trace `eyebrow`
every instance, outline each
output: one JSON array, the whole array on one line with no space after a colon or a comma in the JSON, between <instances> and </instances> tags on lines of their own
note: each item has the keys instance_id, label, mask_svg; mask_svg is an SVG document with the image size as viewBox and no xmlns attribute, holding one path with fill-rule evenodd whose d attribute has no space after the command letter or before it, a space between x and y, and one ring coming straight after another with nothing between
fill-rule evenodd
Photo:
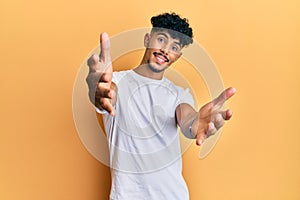
<instances>
[{"instance_id":1,"label":"eyebrow","mask_svg":"<svg viewBox=\"0 0 300 200\"><path fill-rule=\"evenodd\" d=\"M159 32L158 35L162 35L167 38L169 39L168 35L162 32ZM179 42L173 42L176 44L180 46L181 46L181 43Z\"/></svg>"},{"instance_id":2,"label":"eyebrow","mask_svg":"<svg viewBox=\"0 0 300 200\"><path fill-rule=\"evenodd\" d=\"M158 35L162 35L166 37L167 38L169 38L168 35L162 32L159 32Z\"/></svg>"}]
</instances>

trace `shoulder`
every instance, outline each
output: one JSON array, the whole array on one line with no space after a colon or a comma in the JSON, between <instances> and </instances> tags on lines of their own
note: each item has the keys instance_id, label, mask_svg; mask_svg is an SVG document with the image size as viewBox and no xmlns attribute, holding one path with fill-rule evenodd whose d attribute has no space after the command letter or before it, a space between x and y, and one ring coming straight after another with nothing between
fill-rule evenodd
<instances>
[{"instance_id":1,"label":"shoulder","mask_svg":"<svg viewBox=\"0 0 300 200\"><path fill-rule=\"evenodd\" d=\"M186 88L183 87L175 84L171 81L169 79L165 78L165 83L169 89L170 91L171 89L172 93L176 95L177 101L177 105L181 104L182 103L186 103L192 106L193 108L194 104L194 100L189 88L188 87Z\"/></svg>"},{"instance_id":2,"label":"shoulder","mask_svg":"<svg viewBox=\"0 0 300 200\"><path fill-rule=\"evenodd\" d=\"M124 76L128 75L128 72L129 74L131 70L124 70L122 71L114 71L113 73L113 77L112 81L117 84Z\"/></svg>"},{"instance_id":3,"label":"shoulder","mask_svg":"<svg viewBox=\"0 0 300 200\"><path fill-rule=\"evenodd\" d=\"M189 88L185 88L181 86L177 85L170 80L166 78L163 79L165 79L164 82L167 87L168 85L168 88L173 89L171 90L177 93L181 93L185 91L189 91Z\"/></svg>"}]
</instances>

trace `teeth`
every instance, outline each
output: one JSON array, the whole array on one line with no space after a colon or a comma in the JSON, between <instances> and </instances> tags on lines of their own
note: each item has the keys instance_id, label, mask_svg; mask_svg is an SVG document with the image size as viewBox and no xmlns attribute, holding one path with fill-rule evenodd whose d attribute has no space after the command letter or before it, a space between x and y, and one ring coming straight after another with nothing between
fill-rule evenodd
<instances>
[{"instance_id":1,"label":"teeth","mask_svg":"<svg viewBox=\"0 0 300 200\"><path fill-rule=\"evenodd\" d=\"M157 58L160 62L164 62L164 60L162 58L158 57Z\"/></svg>"},{"instance_id":2,"label":"teeth","mask_svg":"<svg viewBox=\"0 0 300 200\"><path fill-rule=\"evenodd\" d=\"M168 59L167 59L162 55L158 53L154 53L156 52L153 53L156 59L159 64L165 64L163 63L168 62Z\"/></svg>"},{"instance_id":3,"label":"teeth","mask_svg":"<svg viewBox=\"0 0 300 200\"><path fill-rule=\"evenodd\" d=\"M158 63L162 64L166 61L164 59L160 57L156 57L156 58L158 62Z\"/></svg>"}]
</instances>

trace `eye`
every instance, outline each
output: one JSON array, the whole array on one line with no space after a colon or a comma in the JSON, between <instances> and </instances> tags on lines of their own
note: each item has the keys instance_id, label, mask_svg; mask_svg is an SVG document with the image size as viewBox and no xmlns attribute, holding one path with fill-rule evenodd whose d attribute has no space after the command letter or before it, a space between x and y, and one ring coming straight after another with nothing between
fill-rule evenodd
<instances>
[{"instance_id":1,"label":"eye","mask_svg":"<svg viewBox=\"0 0 300 200\"><path fill-rule=\"evenodd\" d=\"M164 43L165 39L161 37L159 37L158 40L160 43Z\"/></svg>"},{"instance_id":2,"label":"eye","mask_svg":"<svg viewBox=\"0 0 300 200\"><path fill-rule=\"evenodd\" d=\"M172 46L172 51L177 52L178 52L179 49L178 46Z\"/></svg>"}]
</instances>

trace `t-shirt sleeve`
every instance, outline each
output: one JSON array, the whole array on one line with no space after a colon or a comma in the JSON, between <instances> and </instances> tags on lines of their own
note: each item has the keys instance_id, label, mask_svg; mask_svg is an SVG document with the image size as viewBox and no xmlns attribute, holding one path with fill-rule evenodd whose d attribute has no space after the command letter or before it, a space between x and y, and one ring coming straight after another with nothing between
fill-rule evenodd
<instances>
[{"instance_id":1,"label":"t-shirt sleeve","mask_svg":"<svg viewBox=\"0 0 300 200\"><path fill-rule=\"evenodd\" d=\"M105 110L100 110L99 108L95 107L96 112L100 114L107 114L109 113Z\"/></svg>"},{"instance_id":2,"label":"t-shirt sleeve","mask_svg":"<svg viewBox=\"0 0 300 200\"><path fill-rule=\"evenodd\" d=\"M193 107L194 107L194 100L190 92L190 89L188 88L184 89L180 87L177 88L178 92L178 98L176 106L176 108L179 104L186 103Z\"/></svg>"}]
</instances>

